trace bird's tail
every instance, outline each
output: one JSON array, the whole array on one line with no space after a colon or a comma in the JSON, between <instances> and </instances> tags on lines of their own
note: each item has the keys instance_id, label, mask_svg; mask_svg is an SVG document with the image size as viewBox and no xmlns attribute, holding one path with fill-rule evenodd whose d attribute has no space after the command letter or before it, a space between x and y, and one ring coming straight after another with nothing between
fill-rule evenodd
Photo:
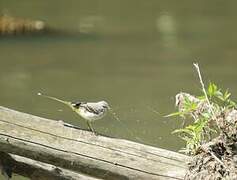
<instances>
[{"instance_id":1,"label":"bird's tail","mask_svg":"<svg viewBox=\"0 0 237 180\"><path fill-rule=\"evenodd\" d=\"M65 101L51 96L45 95L41 93L38 93L38 95L52 100L57 101L66 105L70 107L71 107L71 102Z\"/></svg>"}]
</instances>

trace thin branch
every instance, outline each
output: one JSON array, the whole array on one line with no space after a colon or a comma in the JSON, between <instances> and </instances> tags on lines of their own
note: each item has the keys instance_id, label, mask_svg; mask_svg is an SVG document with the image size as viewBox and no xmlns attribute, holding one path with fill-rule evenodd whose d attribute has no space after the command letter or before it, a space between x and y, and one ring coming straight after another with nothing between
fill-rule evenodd
<instances>
[{"instance_id":1,"label":"thin branch","mask_svg":"<svg viewBox=\"0 0 237 180\"><path fill-rule=\"evenodd\" d=\"M215 160L225 167L224 163L212 152L210 151L208 151Z\"/></svg>"},{"instance_id":2,"label":"thin branch","mask_svg":"<svg viewBox=\"0 0 237 180\"><path fill-rule=\"evenodd\" d=\"M204 84L202 78L198 63L193 63L193 64L197 71L199 78L202 88L202 90L204 94L210 110L212 114L212 118L216 120L216 117L213 110L210 102L207 95ZM225 165L214 153L209 150L208 152L210 153L212 157L224 167L229 170Z\"/></svg>"},{"instance_id":3,"label":"thin branch","mask_svg":"<svg viewBox=\"0 0 237 180\"><path fill-rule=\"evenodd\" d=\"M216 119L215 114L213 110L210 102L207 95L204 84L202 78L198 63L193 63L193 64L197 71L198 75L202 88L202 90L204 94L210 110L212 114L212 118Z\"/></svg>"},{"instance_id":4,"label":"thin branch","mask_svg":"<svg viewBox=\"0 0 237 180\"><path fill-rule=\"evenodd\" d=\"M212 157L226 169L229 171L230 171L228 167L213 153L214 152L208 151Z\"/></svg>"}]
</instances>

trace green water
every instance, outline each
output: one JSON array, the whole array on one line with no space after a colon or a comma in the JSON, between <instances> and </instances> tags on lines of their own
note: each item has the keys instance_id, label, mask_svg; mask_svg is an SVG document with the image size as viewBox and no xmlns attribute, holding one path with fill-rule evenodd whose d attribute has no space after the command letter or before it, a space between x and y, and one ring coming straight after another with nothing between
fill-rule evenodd
<instances>
[{"instance_id":1,"label":"green water","mask_svg":"<svg viewBox=\"0 0 237 180\"><path fill-rule=\"evenodd\" d=\"M17 16L44 20L53 28L65 32L65 34L21 37L13 38L0 37L0 105L21 111L56 120L63 120L86 128L85 122L64 105L36 96L40 92L66 100L94 101L105 100L109 102L123 124L121 124L110 115L93 124L97 131L107 135L128 139L147 144L176 151L184 145L177 136L171 134L172 130L180 126L181 122L177 119L167 119L162 116L174 111L174 95L182 90L193 93L199 93L200 85L191 63L198 62L204 75L205 82L212 80L224 87L229 88L236 98L237 86L236 79L237 73L236 69L237 46L236 1L193 1L187 0L179 2L154 0L147 1L141 0L123 0L117 1L113 0L69 1L56 0L46 1L31 1L27 0L17 1L0 0L1 11Z\"/></svg>"}]
</instances>

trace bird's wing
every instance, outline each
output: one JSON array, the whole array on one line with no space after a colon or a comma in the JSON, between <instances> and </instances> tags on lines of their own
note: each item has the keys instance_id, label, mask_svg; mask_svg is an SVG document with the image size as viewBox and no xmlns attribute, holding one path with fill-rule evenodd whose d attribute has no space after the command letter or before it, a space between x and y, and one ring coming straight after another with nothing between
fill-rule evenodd
<instances>
[{"instance_id":1,"label":"bird's wing","mask_svg":"<svg viewBox=\"0 0 237 180\"><path fill-rule=\"evenodd\" d=\"M82 104L81 107L84 107L87 111L95 114L99 114L104 111L104 108L96 103L84 103L86 104Z\"/></svg>"}]
</instances>

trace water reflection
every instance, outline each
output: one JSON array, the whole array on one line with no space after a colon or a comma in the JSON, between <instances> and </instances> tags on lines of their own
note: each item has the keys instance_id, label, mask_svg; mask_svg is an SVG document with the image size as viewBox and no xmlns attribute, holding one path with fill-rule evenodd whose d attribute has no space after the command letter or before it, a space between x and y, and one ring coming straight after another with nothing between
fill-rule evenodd
<instances>
[{"instance_id":1,"label":"water reflection","mask_svg":"<svg viewBox=\"0 0 237 180\"><path fill-rule=\"evenodd\" d=\"M156 25L157 29L160 34L164 45L168 48L172 47L176 47L177 45L177 28L175 22L174 17L168 13L163 13L157 18L156 23Z\"/></svg>"},{"instance_id":2,"label":"water reflection","mask_svg":"<svg viewBox=\"0 0 237 180\"><path fill-rule=\"evenodd\" d=\"M78 24L79 22L79 32L88 34L89 32L89 34L96 33L100 27L105 26L105 18L101 16L97 16L99 15L95 16L88 16L82 17L80 18Z\"/></svg>"}]
</instances>

